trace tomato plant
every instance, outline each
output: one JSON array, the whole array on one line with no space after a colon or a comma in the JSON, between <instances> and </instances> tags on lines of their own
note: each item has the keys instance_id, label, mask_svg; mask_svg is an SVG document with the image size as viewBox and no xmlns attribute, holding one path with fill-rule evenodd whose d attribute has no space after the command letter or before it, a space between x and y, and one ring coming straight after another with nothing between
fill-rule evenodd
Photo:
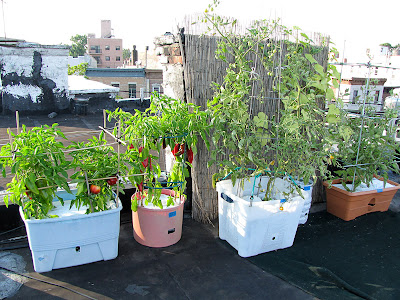
<instances>
[{"instance_id":1,"label":"tomato plant","mask_svg":"<svg viewBox=\"0 0 400 300\"><path fill-rule=\"evenodd\" d=\"M71 176L72 182L77 183L77 191L75 199L71 201L71 205L76 205L79 207L83 205L88 206L87 213L99 211L107 210L109 201L115 198L115 193L124 193L123 188L124 187L122 181L117 185L119 175L125 175L131 162L125 155L120 155L119 159L117 153L112 146L108 145L104 137L104 133L101 133L99 138L93 137L86 142L74 142L69 148L72 150L71 155L73 159L72 164L76 172ZM89 193L88 190L88 182L89 184Z\"/></svg>"},{"instance_id":2,"label":"tomato plant","mask_svg":"<svg viewBox=\"0 0 400 300\"><path fill-rule=\"evenodd\" d=\"M267 173L271 176L283 176L288 175L308 183L310 179L327 176L327 154L331 149L327 140L328 130L326 126L325 101L334 99L331 83L335 81L339 75L334 66L323 67L315 58L318 53L327 49L327 45L315 45L311 39L298 28L291 29L282 25L277 21L259 20L245 30L244 34L234 34L236 20L221 17L212 13L217 2L213 2L202 21L208 24L210 32L217 32L221 37L215 55L227 64L226 72L223 83L214 85L215 90L214 97L208 101L207 107L211 116L211 125L213 129L211 139L214 145L208 165L217 165L218 170L213 177L213 182L230 174L234 183L237 178ZM268 102L265 111L257 111L255 107L261 107ZM267 90L266 81L272 82L272 90Z\"/></svg>"}]
</instances>

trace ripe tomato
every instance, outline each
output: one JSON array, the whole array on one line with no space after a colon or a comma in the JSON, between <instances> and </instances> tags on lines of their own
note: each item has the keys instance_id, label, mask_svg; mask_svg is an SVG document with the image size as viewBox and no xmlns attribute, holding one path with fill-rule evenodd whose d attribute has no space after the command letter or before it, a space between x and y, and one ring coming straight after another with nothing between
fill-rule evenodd
<instances>
[{"instance_id":1,"label":"ripe tomato","mask_svg":"<svg viewBox=\"0 0 400 300\"><path fill-rule=\"evenodd\" d=\"M109 178L107 181L107 183L111 186L115 185L116 184L118 180L117 177L112 177L114 178Z\"/></svg>"},{"instance_id":2,"label":"ripe tomato","mask_svg":"<svg viewBox=\"0 0 400 300\"><path fill-rule=\"evenodd\" d=\"M99 194L101 190L100 186L98 186L93 184L91 185L90 186L90 192L94 194Z\"/></svg>"}]
</instances>

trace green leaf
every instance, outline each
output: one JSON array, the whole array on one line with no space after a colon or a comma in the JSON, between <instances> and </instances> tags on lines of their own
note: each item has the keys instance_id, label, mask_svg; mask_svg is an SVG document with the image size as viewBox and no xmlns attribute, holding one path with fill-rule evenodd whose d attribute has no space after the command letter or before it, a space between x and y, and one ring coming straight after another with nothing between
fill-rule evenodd
<instances>
[{"instance_id":1,"label":"green leaf","mask_svg":"<svg viewBox=\"0 0 400 300\"><path fill-rule=\"evenodd\" d=\"M311 54L306 53L305 56L308 61L313 64L316 63L317 63L317 62Z\"/></svg>"},{"instance_id":2,"label":"green leaf","mask_svg":"<svg viewBox=\"0 0 400 300\"><path fill-rule=\"evenodd\" d=\"M315 63L314 68L321 76L324 76L324 70L322 66L318 64L316 64Z\"/></svg>"},{"instance_id":3,"label":"green leaf","mask_svg":"<svg viewBox=\"0 0 400 300\"><path fill-rule=\"evenodd\" d=\"M31 191L36 194L39 194L39 192L38 188L35 183L36 179L35 175L32 173L30 173L28 177L25 180L25 184L27 188Z\"/></svg>"},{"instance_id":4,"label":"green leaf","mask_svg":"<svg viewBox=\"0 0 400 300\"><path fill-rule=\"evenodd\" d=\"M86 182L81 182L77 184L77 192L76 194L77 196L83 194L81 193L85 192L85 190Z\"/></svg>"},{"instance_id":5,"label":"green leaf","mask_svg":"<svg viewBox=\"0 0 400 300\"><path fill-rule=\"evenodd\" d=\"M134 200L131 201L131 209L133 212L137 212L138 204L137 197L135 194Z\"/></svg>"},{"instance_id":6,"label":"green leaf","mask_svg":"<svg viewBox=\"0 0 400 300\"><path fill-rule=\"evenodd\" d=\"M335 124L339 121L340 121L340 116L339 118L340 113L340 109L334 104L330 104L328 107L328 109L327 118L326 118L328 123Z\"/></svg>"},{"instance_id":7,"label":"green leaf","mask_svg":"<svg viewBox=\"0 0 400 300\"><path fill-rule=\"evenodd\" d=\"M326 99L329 101L335 98L335 97L334 93L332 89L328 89L326 93Z\"/></svg>"}]
</instances>

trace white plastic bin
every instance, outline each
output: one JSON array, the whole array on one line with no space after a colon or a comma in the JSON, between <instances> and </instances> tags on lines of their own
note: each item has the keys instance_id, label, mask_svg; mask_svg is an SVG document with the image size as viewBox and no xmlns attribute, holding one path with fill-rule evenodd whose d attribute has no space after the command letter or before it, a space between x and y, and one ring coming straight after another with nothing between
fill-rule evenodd
<instances>
[{"instance_id":1,"label":"white plastic bin","mask_svg":"<svg viewBox=\"0 0 400 300\"><path fill-rule=\"evenodd\" d=\"M301 181L296 181L296 185L297 183L303 190L307 192L308 193L303 193L303 194L305 197L304 205L302 211L299 222L299 224L304 224L307 222L310 209L312 201L312 197L313 183L311 182L307 185L303 184L305 183Z\"/></svg>"},{"instance_id":2,"label":"white plastic bin","mask_svg":"<svg viewBox=\"0 0 400 300\"><path fill-rule=\"evenodd\" d=\"M289 247L293 245L294 239L297 229L304 204L304 199L299 195L294 197L289 201L283 202L280 200L260 201L260 199L253 201L251 207L249 199L253 189L254 177L244 181L244 190L239 190L240 198L238 195L238 188L239 180L237 180L236 185L232 187L232 180L226 180L217 183L219 218L219 237L227 242L237 250L239 255L243 257L248 257L275 250ZM280 193L279 189L285 188L286 185L284 180L277 178L275 182L276 194ZM262 188L266 187L268 177L263 177ZM303 191L303 195L306 199L307 192ZM260 178L256 180L256 186L258 185ZM279 209L283 206L283 210Z\"/></svg>"},{"instance_id":3,"label":"white plastic bin","mask_svg":"<svg viewBox=\"0 0 400 300\"><path fill-rule=\"evenodd\" d=\"M122 208L120 200L117 208L114 201L109 210L95 213L85 214L87 207L82 207L78 210L74 205L69 211L70 202L75 196L63 191L56 193L64 200L64 206L58 201L54 201L55 208L49 213L59 215L59 218L37 219L25 219L22 209L20 207L20 214L25 224L33 261L34 268L36 272L45 272L60 268L70 267L103 260L108 260L116 258L118 254L118 243L120 227L120 212Z\"/></svg>"}]
</instances>

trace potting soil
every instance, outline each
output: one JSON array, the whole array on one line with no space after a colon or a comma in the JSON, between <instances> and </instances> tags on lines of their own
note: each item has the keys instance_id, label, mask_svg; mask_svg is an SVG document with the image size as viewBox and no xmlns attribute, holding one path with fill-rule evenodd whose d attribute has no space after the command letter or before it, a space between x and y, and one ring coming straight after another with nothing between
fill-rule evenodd
<instances>
[{"instance_id":1,"label":"potting soil","mask_svg":"<svg viewBox=\"0 0 400 300\"><path fill-rule=\"evenodd\" d=\"M288 248L258 255L247 259L252 263L321 299L400 299L400 240L399 236L400 220L400 213L388 211L371 213L357 218L351 221L344 221L326 212L322 212L309 215L309 222L304 225L299 225L293 246Z\"/></svg>"}]
</instances>

